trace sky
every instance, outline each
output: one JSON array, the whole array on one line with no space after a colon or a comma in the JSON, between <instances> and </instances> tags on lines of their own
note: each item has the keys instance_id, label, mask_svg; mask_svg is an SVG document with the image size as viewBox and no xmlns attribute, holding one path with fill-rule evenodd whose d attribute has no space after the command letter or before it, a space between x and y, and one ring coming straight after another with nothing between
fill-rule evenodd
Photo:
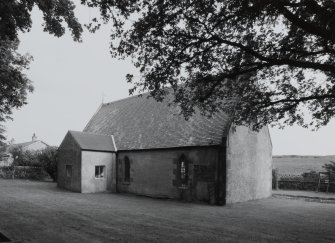
<instances>
[{"instance_id":1,"label":"sky","mask_svg":"<svg viewBox=\"0 0 335 243\"><path fill-rule=\"evenodd\" d=\"M104 26L94 35L85 30L82 43L73 42L68 30L64 37L58 38L42 31L42 14L35 8L32 15L33 26L30 32L20 34L20 53L29 53L35 58L26 74L33 82L35 90L28 95L28 104L19 109L13 111L13 120L5 123L7 140L14 138L16 143L30 141L34 132L40 140L48 144L58 146L68 130L74 130L81 131L98 108L102 101L109 102L129 96L128 91L131 85L126 82L125 77L127 73L133 73L139 75L136 69L132 65L130 60L122 60L112 59L109 52L110 40L110 26ZM335 145L334 141L335 129L335 120L333 119L328 125L315 132L296 126L288 127L284 129L270 128L274 155L328 155L335 154ZM80 6L75 10L80 23L88 23L92 16L92 10Z\"/></svg>"}]
</instances>

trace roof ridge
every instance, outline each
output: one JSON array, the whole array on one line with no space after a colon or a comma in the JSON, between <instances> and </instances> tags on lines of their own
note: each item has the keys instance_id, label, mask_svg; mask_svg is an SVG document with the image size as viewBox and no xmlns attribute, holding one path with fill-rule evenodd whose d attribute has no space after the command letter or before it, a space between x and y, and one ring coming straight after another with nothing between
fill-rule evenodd
<instances>
[{"instance_id":1,"label":"roof ridge","mask_svg":"<svg viewBox=\"0 0 335 243\"><path fill-rule=\"evenodd\" d=\"M119 102L119 101L123 101L129 99L136 98L140 96L146 95L150 95L150 92L151 91L148 91L143 93L137 94L130 96L117 100L105 103L102 105L108 105ZM173 88L167 87L163 88L169 90ZM148 96L150 97L152 96Z\"/></svg>"},{"instance_id":2,"label":"roof ridge","mask_svg":"<svg viewBox=\"0 0 335 243\"><path fill-rule=\"evenodd\" d=\"M99 134L97 133L87 132L81 131L67 130L71 133L71 132L80 133L81 133L93 135L104 136L108 137L112 135Z\"/></svg>"},{"instance_id":3,"label":"roof ridge","mask_svg":"<svg viewBox=\"0 0 335 243\"><path fill-rule=\"evenodd\" d=\"M83 130L85 130L87 127L91 122L95 115L99 112L103 105L103 103L101 103L98 108L95 112L94 114L90 119L86 125Z\"/></svg>"},{"instance_id":4,"label":"roof ridge","mask_svg":"<svg viewBox=\"0 0 335 243\"><path fill-rule=\"evenodd\" d=\"M138 94L130 96L117 100L109 102L102 104L102 106L106 106L109 105L119 102L130 99L137 98L144 95L148 94L150 92L146 92L144 93Z\"/></svg>"},{"instance_id":5,"label":"roof ridge","mask_svg":"<svg viewBox=\"0 0 335 243\"><path fill-rule=\"evenodd\" d=\"M120 99L105 103L102 104L102 106L104 105L108 105L116 103L120 101L123 101L129 99L136 98L140 96L146 95L150 95L150 91L146 91L148 92L142 92L144 93L137 94L130 96ZM165 87L162 89L169 91L169 90L173 90L173 88L171 87ZM153 96L148 96L151 97ZM168 92L167 94L169 94Z\"/></svg>"}]
</instances>

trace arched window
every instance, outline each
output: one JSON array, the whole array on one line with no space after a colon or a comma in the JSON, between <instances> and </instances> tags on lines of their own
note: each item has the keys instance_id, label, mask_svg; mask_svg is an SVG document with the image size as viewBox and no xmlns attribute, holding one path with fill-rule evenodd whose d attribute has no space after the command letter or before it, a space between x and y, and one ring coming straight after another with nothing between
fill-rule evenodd
<instances>
[{"instance_id":1,"label":"arched window","mask_svg":"<svg viewBox=\"0 0 335 243\"><path fill-rule=\"evenodd\" d=\"M187 185L188 179L188 164L184 155L182 155L179 160L179 175L180 181L182 185Z\"/></svg>"},{"instance_id":2,"label":"arched window","mask_svg":"<svg viewBox=\"0 0 335 243\"><path fill-rule=\"evenodd\" d=\"M125 156L124 161L124 180L125 182L129 182L130 180L130 161L128 157L129 156Z\"/></svg>"}]
</instances>

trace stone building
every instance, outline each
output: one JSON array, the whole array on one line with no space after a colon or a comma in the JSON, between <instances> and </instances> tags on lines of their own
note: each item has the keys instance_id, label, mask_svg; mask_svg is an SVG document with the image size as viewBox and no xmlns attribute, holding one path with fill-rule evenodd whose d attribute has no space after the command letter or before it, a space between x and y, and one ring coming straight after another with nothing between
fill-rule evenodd
<instances>
[{"instance_id":1,"label":"stone building","mask_svg":"<svg viewBox=\"0 0 335 243\"><path fill-rule=\"evenodd\" d=\"M129 193L154 197L180 199L188 201L202 201L220 205L267 197L271 195L272 146L269 132L266 126L257 133L246 127L232 125L232 119L223 113L218 113L209 118L197 112L187 121L180 114L180 107L172 105L168 106L169 98L160 103L144 95L132 97L101 105L88 123L83 132L69 131L65 137L59 148L58 175L58 187L80 192L96 192L108 190L112 192Z\"/></svg>"}]
</instances>

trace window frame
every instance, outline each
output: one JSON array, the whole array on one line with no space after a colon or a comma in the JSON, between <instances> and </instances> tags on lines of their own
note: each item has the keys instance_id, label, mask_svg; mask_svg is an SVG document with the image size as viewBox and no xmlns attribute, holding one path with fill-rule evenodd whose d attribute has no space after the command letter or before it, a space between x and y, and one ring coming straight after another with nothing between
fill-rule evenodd
<instances>
[{"instance_id":1,"label":"window frame","mask_svg":"<svg viewBox=\"0 0 335 243\"><path fill-rule=\"evenodd\" d=\"M105 177L105 165L95 165L95 179L104 179ZM101 170L102 168L102 172ZM98 174L97 172L98 170Z\"/></svg>"},{"instance_id":2,"label":"window frame","mask_svg":"<svg viewBox=\"0 0 335 243\"><path fill-rule=\"evenodd\" d=\"M178 177L180 181L181 186L187 186L189 181L189 165L188 160L187 160L185 155L183 154L182 154L179 159L178 164Z\"/></svg>"},{"instance_id":3,"label":"window frame","mask_svg":"<svg viewBox=\"0 0 335 243\"><path fill-rule=\"evenodd\" d=\"M67 178L71 178L73 174L73 165L69 164L66 164L65 166L66 172L66 176Z\"/></svg>"}]
</instances>

